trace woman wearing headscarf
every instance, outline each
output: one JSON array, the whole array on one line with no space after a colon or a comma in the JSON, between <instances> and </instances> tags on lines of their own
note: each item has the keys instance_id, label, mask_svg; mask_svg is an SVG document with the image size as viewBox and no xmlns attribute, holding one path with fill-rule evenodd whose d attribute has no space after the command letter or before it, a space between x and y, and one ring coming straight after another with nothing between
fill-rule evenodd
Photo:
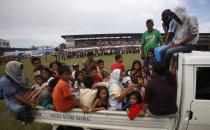
<instances>
[{"instance_id":1,"label":"woman wearing headscarf","mask_svg":"<svg viewBox=\"0 0 210 130\"><path fill-rule=\"evenodd\" d=\"M116 69L112 71L109 83L108 83L109 99L110 110L121 110L122 104L123 101L127 94L134 89L134 86L130 85L125 89L123 87L121 82L123 78L123 74L121 70L120 69Z\"/></svg>"},{"instance_id":2,"label":"woman wearing headscarf","mask_svg":"<svg viewBox=\"0 0 210 130\"><path fill-rule=\"evenodd\" d=\"M27 124L27 123L31 123L33 120L31 110L30 108L34 108L35 107L35 103L33 102L26 101L24 97L25 96L27 91L32 85L32 84L23 73L23 66L20 62L16 61L11 61L6 64L5 75L1 78L0 79L0 90L2 91L4 98L5 104L17 119Z\"/></svg>"}]
</instances>

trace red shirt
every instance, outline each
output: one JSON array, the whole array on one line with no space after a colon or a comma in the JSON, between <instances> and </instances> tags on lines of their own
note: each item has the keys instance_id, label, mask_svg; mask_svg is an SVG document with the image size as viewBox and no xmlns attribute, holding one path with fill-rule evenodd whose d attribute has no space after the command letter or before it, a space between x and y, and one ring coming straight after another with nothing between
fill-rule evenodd
<instances>
[{"instance_id":1,"label":"red shirt","mask_svg":"<svg viewBox=\"0 0 210 130\"><path fill-rule=\"evenodd\" d=\"M94 77L93 76L94 82L95 83L102 82L103 80L103 78L98 75Z\"/></svg>"},{"instance_id":2,"label":"red shirt","mask_svg":"<svg viewBox=\"0 0 210 130\"><path fill-rule=\"evenodd\" d=\"M138 113L143 109L144 105L143 103L139 104L135 104L130 106L128 116L130 120L133 120L137 115L138 117Z\"/></svg>"},{"instance_id":3,"label":"red shirt","mask_svg":"<svg viewBox=\"0 0 210 130\"><path fill-rule=\"evenodd\" d=\"M117 63L113 63L111 66L111 72L115 69L119 69L123 71L125 71L125 67L123 63L121 63L115 62Z\"/></svg>"}]
</instances>

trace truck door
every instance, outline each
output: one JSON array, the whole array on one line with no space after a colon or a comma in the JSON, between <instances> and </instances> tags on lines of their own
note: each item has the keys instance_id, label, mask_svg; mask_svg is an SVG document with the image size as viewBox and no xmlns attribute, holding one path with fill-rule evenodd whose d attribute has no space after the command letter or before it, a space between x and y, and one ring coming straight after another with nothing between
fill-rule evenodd
<instances>
[{"instance_id":1,"label":"truck door","mask_svg":"<svg viewBox=\"0 0 210 130\"><path fill-rule=\"evenodd\" d=\"M210 130L210 67L201 67L195 66L194 68L195 82L195 86L191 86L194 88L194 98L191 104L191 108L190 115L188 123L187 130Z\"/></svg>"}]
</instances>

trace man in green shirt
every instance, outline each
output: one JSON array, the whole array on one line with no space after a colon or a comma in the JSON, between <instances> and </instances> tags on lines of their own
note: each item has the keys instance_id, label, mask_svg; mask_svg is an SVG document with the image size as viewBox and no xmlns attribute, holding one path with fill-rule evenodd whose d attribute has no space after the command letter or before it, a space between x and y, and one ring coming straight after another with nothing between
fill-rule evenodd
<instances>
[{"instance_id":1,"label":"man in green shirt","mask_svg":"<svg viewBox=\"0 0 210 130\"><path fill-rule=\"evenodd\" d=\"M142 52L142 58L146 58L147 54L147 52L150 48L155 49L158 45L158 44L162 42L162 38L161 33L157 30L153 28L154 24L152 19L148 19L146 22L147 29L148 29L147 31L143 33L141 40L142 50L141 48Z\"/></svg>"}]
</instances>

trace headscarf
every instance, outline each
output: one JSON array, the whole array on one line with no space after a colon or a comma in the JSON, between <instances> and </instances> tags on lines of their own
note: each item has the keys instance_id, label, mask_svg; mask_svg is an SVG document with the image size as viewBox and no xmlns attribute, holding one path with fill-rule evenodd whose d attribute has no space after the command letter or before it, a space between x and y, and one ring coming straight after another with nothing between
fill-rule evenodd
<instances>
[{"instance_id":1,"label":"headscarf","mask_svg":"<svg viewBox=\"0 0 210 130\"><path fill-rule=\"evenodd\" d=\"M120 69L116 69L112 71L109 83L108 82L108 87L109 93L111 98L118 97L120 94L123 88L122 85L119 80L120 80L120 74L121 70Z\"/></svg>"},{"instance_id":2,"label":"headscarf","mask_svg":"<svg viewBox=\"0 0 210 130\"><path fill-rule=\"evenodd\" d=\"M24 88L28 88L32 86L32 84L28 79L23 73L22 69L21 68L22 64L20 62L16 61L11 61L6 64L6 68L5 72L14 82L18 84L22 87Z\"/></svg>"},{"instance_id":3,"label":"headscarf","mask_svg":"<svg viewBox=\"0 0 210 130\"><path fill-rule=\"evenodd\" d=\"M111 73L110 79L110 83L121 83L119 82L120 76L121 69L120 71L120 69L116 69L112 71L114 72Z\"/></svg>"}]
</instances>

